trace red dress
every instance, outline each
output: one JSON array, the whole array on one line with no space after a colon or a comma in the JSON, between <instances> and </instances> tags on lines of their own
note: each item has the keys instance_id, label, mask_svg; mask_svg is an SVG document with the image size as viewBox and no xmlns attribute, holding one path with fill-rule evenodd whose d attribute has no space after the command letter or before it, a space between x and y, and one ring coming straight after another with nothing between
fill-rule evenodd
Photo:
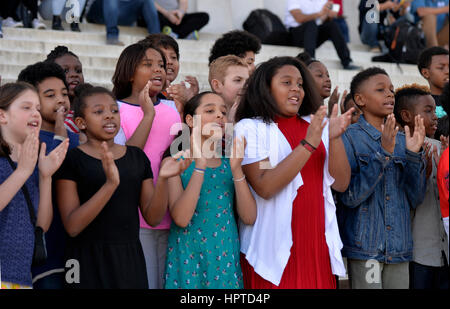
<instances>
[{"instance_id":1,"label":"red dress","mask_svg":"<svg viewBox=\"0 0 450 309\"><path fill-rule=\"evenodd\" d=\"M326 151L322 141L318 148L311 156L300 172L304 183L299 189L293 204L293 208L291 226L293 243L290 256L286 266L279 287L259 276L247 261L244 255L241 255L241 264L244 280L244 287L248 289L336 289L335 277L332 273L328 248L325 237L325 215L323 191L323 169L326 156ZM288 141L292 149L298 146L301 140L305 138L309 123L296 117L276 119L279 128Z\"/></svg>"}]
</instances>

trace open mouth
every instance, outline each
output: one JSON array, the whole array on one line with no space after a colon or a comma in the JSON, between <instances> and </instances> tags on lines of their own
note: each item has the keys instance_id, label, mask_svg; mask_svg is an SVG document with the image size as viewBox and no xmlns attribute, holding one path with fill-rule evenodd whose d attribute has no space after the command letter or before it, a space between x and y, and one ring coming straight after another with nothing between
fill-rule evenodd
<instances>
[{"instance_id":1,"label":"open mouth","mask_svg":"<svg viewBox=\"0 0 450 309\"><path fill-rule=\"evenodd\" d=\"M26 124L28 125L26 126L35 128L39 127L39 122L37 121L33 121Z\"/></svg>"},{"instance_id":2,"label":"open mouth","mask_svg":"<svg viewBox=\"0 0 450 309\"><path fill-rule=\"evenodd\" d=\"M382 105L388 108L392 108L393 109L394 107L394 103L395 103L394 101L390 101L390 102L385 103Z\"/></svg>"},{"instance_id":3,"label":"open mouth","mask_svg":"<svg viewBox=\"0 0 450 309\"><path fill-rule=\"evenodd\" d=\"M159 77L156 77L151 80L153 84L153 85L160 86L161 86L163 82L163 78L158 76Z\"/></svg>"},{"instance_id":4,"label":"open mouth","mask_svg":"<svg viewBox=\"0 0 450 309\"><path fill-rule=\"evenodd\" d=\"M80 83L79 81L71 81L69 84L69 88L72 89L76 88Z\"/></svg>"},{"instance_id":5,"label":"open mouth","mask_svg":"<svg viewBox=\"0 0 450 309\"><path fill-rule=\"evenodd\" d=\"M104 130L108 133L115 133L117 128L117 125L113 123L108 123L110 124L107 124L103 126Z\"/></svg>"},{"instance_id":6,"label":"open mouth","mask_svg":"<svg viewBox=\"0 0 450 309\"><path fill-rule=\"evenodd\" d=\"M299 97L293 96L295 97L289 97L288 100L289 103L297 105L297 103L298 105L300 100Z\"/></svg>"}]
</instances>

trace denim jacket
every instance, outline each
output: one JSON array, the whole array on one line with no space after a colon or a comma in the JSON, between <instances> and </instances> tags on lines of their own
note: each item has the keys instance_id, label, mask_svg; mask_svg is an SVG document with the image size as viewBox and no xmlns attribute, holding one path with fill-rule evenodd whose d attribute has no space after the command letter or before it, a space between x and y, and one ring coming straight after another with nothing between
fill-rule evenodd
<instances>
[{"instance_id":1,"label":"denim jacket","mask_svg":"<svg viewBox=\"0 0 450 309\"><path fill-rule=\"evenodd\" d=\"M407 150L405 136L402 132L397 133L395 149L391 155L381 147L381 133L365 120L363 114L357 123L349 127L342 137L351 169L351 180L348 189L338 197L345 206L338 208L338 219L343 245L343 256L353 259L365 260L372 259L385 263L399 263L412 260L413 244L411 228L410 210L413 209L423 201L426 189L426 175L425 162L422 152L416 153Z\"/></svg>"}]
</instances>

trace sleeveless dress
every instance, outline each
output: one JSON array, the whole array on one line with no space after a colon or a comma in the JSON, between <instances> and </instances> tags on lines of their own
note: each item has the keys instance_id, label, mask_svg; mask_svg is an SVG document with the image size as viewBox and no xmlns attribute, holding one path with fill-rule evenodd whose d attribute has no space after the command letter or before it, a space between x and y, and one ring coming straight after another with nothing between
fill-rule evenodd
<instances>
[{"instance_id":1,"label":"sleeveless dress","mask_svg":"<svg viewBox=\"0 0 450 309\"><path fill-rule=\"evenodd\" d=\"M326 151L322 141L317 149L311 156L300 172L304 183L297 191L297 195L293 203L292 218L291 224L293 244L291 248L291 254L284 270L280 284L277 286L259 276L247 261L244 255L241 256L241 262L245 288L250 289L336 289L335 277L332 273L328 248L325 237L325 215L323 191L323 169L326 157ZM289 143L292 149L296 148L306 135L309 123L295 116L291 118L276 118L279 128Z\"/></svg>"},{"instance_id":2,"label":"sleeveless dress","mask_svg":"<svg viewBox=\"0 0 450 309\"><path fill-rule=\"evenodd\" d=\"M166 266L165 289L234 289L243 288L243 281L239 258L240 245L233 207L234 195L234 185L228 159L222 158L220 167L214 168L207 168L205 173L200 195L193 217L186 228L182 228L172 222L168 243ZM194 161L188 169L181 174L183 189L187 187L195 166Z\"/></svg>"}]
</instances>

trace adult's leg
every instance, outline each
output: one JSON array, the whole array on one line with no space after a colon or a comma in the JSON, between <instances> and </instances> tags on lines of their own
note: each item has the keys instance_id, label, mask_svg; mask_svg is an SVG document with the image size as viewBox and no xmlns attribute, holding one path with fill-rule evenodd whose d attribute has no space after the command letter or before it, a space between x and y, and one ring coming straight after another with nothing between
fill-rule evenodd
<instances>
[{"instance_id":1,"label":"adult's leg","mask_svg":"<svg viewBox=\"0 0 450 309\"><path fill-rule=\"evenodd\" d=\"M311 21L294 28L290 28L291 40L293 46L302 47L311 57L315 57L315 50L317 46L318 32L318 27L315 21Z\"/></svg>"},{"instance_id":2,"label":"adult's leg","mask_svg":"<svg viewBox=\"0 0 450 309\"><path fill-rule=\"evenodd\" d=\"M435 15L426 15L422 17L422 27L425 35L427 47L438 46L438 41L436 29L436 24L437 20Z\"/></svg>"},{"instance_id":3,"label":"adult's leg","mask_svg":"<svg viewBox=\"0 0 450 309\"><path fill-rule=\"evenodd\" d=\"M118 25L119 19L119 0L102 0L103 8L103 17L104 23L106 27L106 32L107 40L111 40L118 39L119 33Z\"/></svg>"},{"instance_id":4,"label":"adult's leg","mask_svg":"<svg viewBox=\"0 0 450 309\"><path fill-rule=\"evenodd\" d=\"M38 18L37 14L38 10L38 5L37 0L22 0L22 4L23 3L25 7L27 7L31 14L32 19L36 19Z\"/></svg>"},{"instance_id":5,"label":"adult's leg","mask_svg":"<svg viewBox=\"0 0 450 309\"><path fill-rule=\"evenodd\" d=\"M147 27L147 29L150 34L153 33L161 33L160 22L158 17L158 13L154 4L154 0L145 0L140 3L140 11L141 11Z\"/></svg>"},{"instance_id":6,"label":"adult's leg","mask_svg":"<svg viewBox=\"0 0 450 309\"><path fill-rule=\"evenodd\" d=\"M103 7L103 0L95 0L93 4L91 6L89 10L86 15L86 20L90 23L100 24L104 24Z\"/></svg>"},{"instance_id":7,"label":"adult's leg","mask_svg":"<svg viewBox=\"0 0 450 309\"><path fill-rule=\"evenodd\" d=\"M368 23L364 18L361 27L361 31L360 38L362 42L362 43L367 45L371 48L378 47L379 43L377 39L378 31L378 24L376 23Z\"/></svg>"},{"instance_id":8,"label":"adult's leg","mask_svg":"<svg viewBox=\"0 0 450 309\"><path fill-rule=\"evenodd\" d=\"M208 14L203 12L198 12L200 13L185 14L182 21L179 25L172 28L174 32L178 34L179 38L181 38L182 39L186 37L191 33L196 30L199 30L205 26L209 21L209 16Z\"/></svg>"},{"instance_id":9,"label":"adult's leg","mask_svg":"<svg viewBox=\"0 0 450 309\"><path fill-rule=\"evenodd\" d=\"M445 24L442 29L441 29L437 35L437 38L439 46L448 46L449 42L449 20L447 17Z\"/></svg>"},{"instance_id":10,"label":"adult's leg","mask_svg":"<svg viewBox=\"0 0 450 309\"><path fill-rule=\"evenodd\" d=\"M335 22L331 20L329 20L318 27L318 32L317 47L324 43L326 40L331 39L332 42L343 66L346 67L352 60L350 57L350 52L343 36L339 28Z\"/></svg>"}]
</instances>

